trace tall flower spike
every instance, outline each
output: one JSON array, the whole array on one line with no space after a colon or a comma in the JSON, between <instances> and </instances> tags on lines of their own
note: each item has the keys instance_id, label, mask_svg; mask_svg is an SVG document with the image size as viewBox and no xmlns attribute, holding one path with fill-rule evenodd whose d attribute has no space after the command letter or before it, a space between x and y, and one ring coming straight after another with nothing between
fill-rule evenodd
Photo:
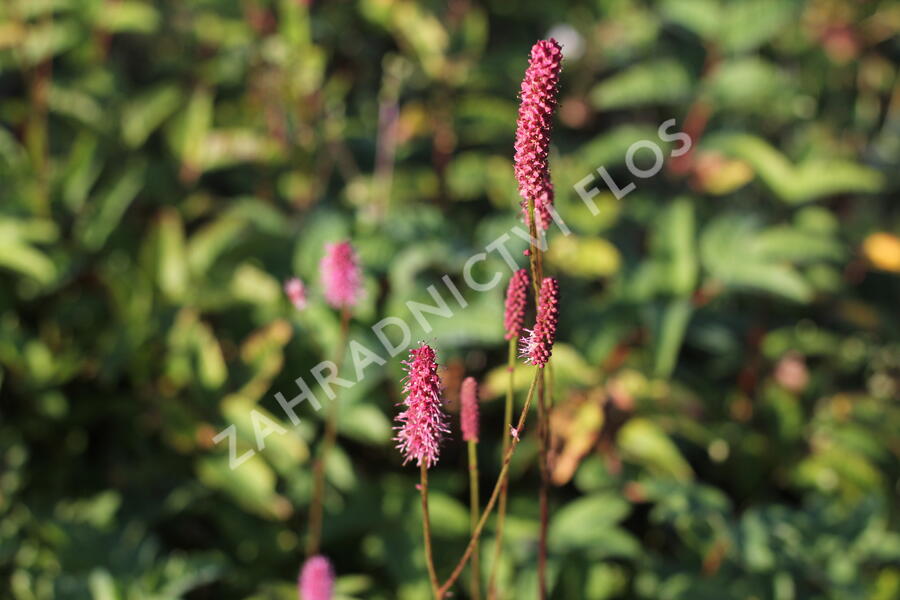
<instances>
[{"instance_id":1,"label":"tall flower spike","mask_svg":"<svg viewBox=\"0 0 900 600\"><path fill-rule=\"evenodd\" d=\"M504 322L505 334L505 339L510 340L518 337L521 332L524 319L528 290L528 273L526 269L519 269L514 273L509 282L506 293Z\"/></svg>"},{"instance_id":2,"label":"tall flower spike","mask_svg":"<svg viewBox=\"0 0 900 600\"><path fill-rule=\"evenodd\" d=\"M398 424L394 429L398 432L394 439L397 443L397 447L404 456L404 465L411 460L416 460L419 467L424 463L428 469L438 462L440 446L445 435L449 432L448 417L442 406L441 397L441 383L438 375L434 350L423 342L419 347L410 350L410 359L403 363L407 368L407 376L404 383L403 392L405 396L403 403L405 409L397 415L396 420Z\"/></svg>"},{"instance_id":3,"label":"tall flower spike","mask_svg":"<svg viewBox=\"0 0 900 600\"><path fill-rule=\"evenodd\" d=\"M302 310L306 308L307 304L307 297L306 288L302 280L297 277L293 277L284 282L284 291L293 305L298 310Z\"/></svg>"},{"instance_id":4,"label":"tall flower spike","mask_svg":"<svg viewBox=\"0 0 900 600\"><path fill-rule=\"evenodd\" d=\"M533 329L528 332L529 336L523 337L521 344L521 353L527 362L543 368L549 360L552 352L552 348L556 335L558 319L558 306L559 288L557 279L548 277L542 280L535 324Z\"/></svg>"},{"instance_id":5,"label":"tall flower spike","mask_svg":"<svg viewBox=\"0 0 900 600\"><path fill-rule=\"evenodd\" d=\"M526 223L530 222L528 218L528 199L534 200L537 227L548 229L550 221L550 209L554 200L554 193L549 170L549 149L552 125L552 116L557 104L559 77L561 67L562 53L560 45L553 38L539 41L532 47L529 65L521 85L520 104L515 145L515 171L520 196L522 197Z\"/></svg>"},{"instance_id":6,"label":"tall flower spike","mask_svg":"<svg viewBox=\"0 0 900 600\"><path fill-rule=\"evenodd\" d=\"M332 307L340 309L353 307L359 299L361 292L361 274L356 255L349 241L342 242L325 245L325 254L320 263L320 273L324 289L325 298Z\"/></svg>"},{"instance_id":7,"label":"tall flower spike","mask_svg":"<svg viewBox=\"0 0 900 600\"><path fill-rule=\"evenodd\" d=\"M479 432L478 386L476 380L472 377L467 377L462 383L460 391L460 422L463 440L478 442Z\"/></svg>"},{"instance_id":8,"label":"tall flower spike","mask_svg":"<svg viewBox=\"0 0 900 600\"><path fill-rule=\"evenodd\" d=\"M302 568L298 582L299 600L333 600L335 574L331 564L325 556L317 555L307 559Z\"/></svg>"}]
</instances>

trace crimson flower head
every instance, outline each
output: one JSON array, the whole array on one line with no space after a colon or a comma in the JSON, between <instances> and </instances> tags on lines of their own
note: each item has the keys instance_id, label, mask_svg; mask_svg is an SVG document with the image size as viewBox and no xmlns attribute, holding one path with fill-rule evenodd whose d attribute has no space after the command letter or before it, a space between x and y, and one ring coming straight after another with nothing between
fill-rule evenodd
<instances>
[{"instance_id":1,"label":"crimson flower head","mask_svg":"<svg viewBox=\"0 0 900 600\"><path fill-rule=\"evenodd\" d=\"M556 334L558 319L558 307L559 287L557 279L548 277L543 279L540 290L535 325L521 341L521 355L529 363L543 368L550 358Z\"/></svg>"},{"instance_id":2,"label":"crimson flower head","mask_svg":"<svg viewBox=\"0 0 900 600\"><path fill-rule=\"evenodd\" d=\"M462 436L465 441L471 441L478 442L479 434L478 388L476 380L472 377L467 377L462 383L460 391L460 421Z\"/></svg>"},{"instance_id":3,"label":"crimson flower head","mask_svg":"<svg viewBox=\"0 0 900 600\"><path fill-rule=\"evenodd\" d=\"M334 582L335 576L333 568L328 559L321 555L317 555L307 559L302 568L298 582L299 600L332 600L334 593Z\"/></svg>"},{"instance_id":4,"label":"crimson flower head","mask_svg":"<svg viewBox=\"0 0 900 600\"><path fill-rule=\"evenodd\" d=\"M349 241L342 242L325 245L325 254L320 263L320 273L326 300L332 307L340 309L354 307L361 295L361 274L356 254Z\"/></svg>"},{"instance_id":5,"label":"crimson flower head","mask_svg":"<svg viewBox=\"0 0 900 600\"><path fill-rule=\"evenodd\" d=\"M438 375L434 349L423 342L419 347L410 350L410 359L403 363L407 368L407 376L404 382L403 392L405 396L403 403L405 409L397 415L396 437L397 447L404 456L404 464L415 459L418 466L424 465L429 469L438 462L440 446L445 435L449 433L448 416L442 407L441 394L441 382Z\"/></svg>"},{"instance_id":6,"label":"crimson flower head","mask_svg":"<svg viewBox=\"0 0 900 600\"><path fill-rule=\"evenodd\" d=\"M505 339L510 340L518 337L522 329L526 307L528 282L529 281L528 274L526 269L519 269L514 273L509 282L506 294L504 322L505 334Z\"/></svg>"},{"instance_id":7,"label":"crimson flower head","mask_svg":"<svg viewBox=\"0 0 900 600\"><path fill-rule=\"evenodd\" d=\"M284 282L284 291L293 305L298 310L302 310L306 308L307 304L307 295L306 288L302 280L297 277L293 277Z\"/></svg>"},{"instance_id":8,"label":"crimson flower head","mask_svg":"<svg viewBox=\"0 0 900 600\"><path fill-rule=\"evenodd\" d=\"M537 227L548 229L550 221L550 209L554 200L554 193L549 170L549 151L553 113L557 104L558 88L562 57L561 47L553 38L539 41L532 47L529 65L521 85L520 99L515 146L515 173L518 184L519 193L523 200L526 222L530 222L527 213L529 199L534 202Z\"/></svg>"}]
</instances>

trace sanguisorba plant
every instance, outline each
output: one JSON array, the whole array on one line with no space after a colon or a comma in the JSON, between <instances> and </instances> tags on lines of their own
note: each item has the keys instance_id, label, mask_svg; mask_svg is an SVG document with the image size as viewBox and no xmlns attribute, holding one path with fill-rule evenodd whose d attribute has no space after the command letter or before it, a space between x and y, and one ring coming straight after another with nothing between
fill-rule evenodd
<instances>
[{"instance_id":1,"label":"sanguisorba plant","mask_svg":"<svg viewBox=\"0 0 900 600\"><path fill-rule=\"evenodd\" d=\"M338 399L335 395L331 400L325 422L324 432L313 467L313 487L308 516L306 558L300 580L301 596L302 600L330 600L332 596L333 571L327 559L319 554L322 533L325 487L325 466L329 454L337 439ZM351 315L362 294L362 274L356 253L349 241L326 244L324 254L319 265L320 278L326 302L340 313L340 335L335 352L335 372L340 370L346 350ZM299 311L307 305L307 293L304 284L296 277L285 282L284 289L289 299ZM312 582L304 587L304 581ZM310 590L315 591L315 595L310 595Z\"/></svg>"},{"instance_id":2,"label":"sanguisorba plant","mask_svg":"<svg viewBox=\"0 0 900 600\"><path fill-rule=\"evenodd\" d=\"M332 600L334 596L334 584L335 576L333 568L328 559L320 555L316 555L307 559L303 566L298 581L299 600Z\"/></svg>"},{"instance_id":3,"label":"sanguisorba plant","mask_svg":"<svg viewBox=\"0 0 900 600\"><path fill-rule=\"evenodd\" d=\"M441 443L449 431L448 416L444 411L441 398L442 388L438 373L435 352L429 345L422 343L419 347L410 351L409 360L403 362L407 368L407 376L403 386L404 399L402 404L404 408L397 416L396 437L397 447L404 456L404 463L415 460L420 469L420 488L426 563L433 594L439 598L439 585L433 560L428 502L428 470L438 462Z\"/></svg>"},{"instance_id":4,"label":"sanguisorba plant","mask_svg":"<svg viewBox=\"0 0 900 600\"><path fill-rule=\"evenodd\" d=\"M559 285L557 279L544 276L538 233L546 230L555 214L553 206L554 194L549 169L549 150L552 116L555 109L562 54L559 44L554 39L538 41L532 48L529 66L523 79L515 146L515 169L524 215L531 233L530 266L536 311L535 323L531 329L523 329L530 280L526 269L516 270L508 285L503 326L509 346L508 360L509 378L502 435L502 463L490 496L483 510L479 506L477 451L479 436L477 384L474 378L466 378L460 391L462 435L469 448L471 535L465 551L446 580L441 584L434 565L428 504L428 471L438 463L441 446L449 432L449 419L442 402L442 388L434 348L424 343L411 350L404 364L407 374L403 382L402 410L397 414L394 438L406 464L414 460L419 468L425 560L433 597L437 600L445 598L471 558L471 597L480 599L480 562L477 549L484 526L500 498L496 546L487 597L494 598L496 567L501 552L509 465L524 428L536 392L540 392L539 418L544 420L543 371L551 357L558 322ZM330 600L333 594L334 571L327 559L319 554L322 520L322 499L324 491L324 462L336 436L337 401L334 397L326 421L325 432L315 464L313 495L310 507L307 558L300 575L299 590L303 600ZM345 351L351 311L361 296L361 275L356 255L349 241L328 245L319 269L327 302L341 313L341 339L338 345L337 370ZM513 424L514 372L517 343L523 360L535 368L518 420ZM301 309L306 305L306 290L301 281L292 279L285 283L285 292L296 308ZM545 598L543 570L544 547L539 554L540 598ZM540 456L542 470L546 457ZM542 509L542 525L547 516ZM545 543L542 528L541 546Z\"/></svg>"},{"instance_id":5,"label":"sanguisorba plant","mask_svg":"<svg viewBox=\"0 0 900 600\"><path fill-rule=\"evenodd\" d=\"M559 79L562 61L562 49L553 38L536 42L532 47L529 64L521 85L515 145L515 176L531 238L529 253L535 302L539 302L539 288L544 277L542 250L543 244L538 243L538 234L549 228L550 220L555 216L554 191L549 165L549 154L553 117L558 98ZM539 600L546 599L546 582L547 542L549 515L549 478L547 461L549 441L548 394L542 368L537 380L539 459L541 482L539 491L540 511L540 524L538 546L538 570ZM489 596L495 591L490 587Z\"/></svg>"},{"instance_id":6,"label":"sanguisorba plant","mask_svg":"<svg viewBox=\"0 0 900 600\"><path fill-rule=\"evenodd\" d=\"M495 568L502 548L502 528L509 463L520 439L536 390L541 392L539 416L545 420L543 370L549 364L556 335L559 312L559 283L554 277L544 277L537 232L547 229L554 214L553 201L554 195L549 169L549 149L552 115L555 108L562 53L558 43L552 39L540 41L533 46L530 63L523 80L515 149L515 170L526 221L531 231L532 242L529 252L536 311L533 328L523 329L529 275L522 269L513 274L507 290L504 324L505 336L509 343L509 379L503 434L503 460L491 496L479 516L478 478L476 448L479 438L477 407L477 384L473 378L466 378L461 389L461 429L469 451L471 525L471 536L464 553L447 579L440 583L434 566L428 508L428 470L437 463L440 446L448 432L447 419L441 400L441 387L434 350L424 343L411 351L404 386L403 410L397 416L397 443L406 463L414 459L419 465L425 557L433 597L438 600L445 598L471 558L472 564L470 596L480 598L480 570L477 548L485 524L499 498L503 497L493 564ZM520 345L520 357L536 368L517 423L512 426L513 386L512 376L517 341ZM541 599L546 596L543 571L546 548L539 549L539 588ZM542 547L545 543L546 502L542 483ZM488 598L495 596L495 569L489 578ZM542 470L546 458L540 457Z\"/></svg>"}]
</instances>

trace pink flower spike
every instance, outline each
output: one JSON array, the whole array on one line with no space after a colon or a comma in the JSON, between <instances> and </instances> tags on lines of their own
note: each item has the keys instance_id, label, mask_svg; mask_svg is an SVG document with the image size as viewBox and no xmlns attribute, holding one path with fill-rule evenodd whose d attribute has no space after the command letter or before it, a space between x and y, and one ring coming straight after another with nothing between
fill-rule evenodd
<instances>
[{"instance_id":1,"label":"pink flower spike","mask_svg":"<svg viewBox=\"0 0 900 600\"><path fill-rule=\"evenodd\" d=\"M506 294L505 306L504 327L506 331L504 338L508 340L516 338L520 335L524 319L527 296L527 291L529 279L527 269L519 269L514 273L509 282Z\"/></svg>"},{"instance_id":2,"label":"pink flower spike","mask_svg":"<svg viewBox=\"0 0 900 600\"><path fill-rule=\"evenodd\" d=\"M558 320L558 307L559 287L556 278L543 278L539 294L537 312L534 328L528 332L528 336L521 338L521 354L527 362L539 367L544 367L549 360L552 352L552 347L555 340Z\"/></svg>"},{"instance_id":3,"label":"pink flower spike","mask_svg":"<svg viewBox=\"0 0 900 600\"><path fill-rule=\"evenodd\" d=\"M550 207L554 201L554 193L549 170L549 151L553 113L557 104L558 88L562 57L561 47L553 38L539 41L532 47L529 65L521 85L520 104L515 145L515 173L524 210L526 223L530 223L527 212L529 199L534 202L537 227L548 229L550 221Z\"/></svg>"},{"instance_id":4,"label":"pink flower spike","mask_svg":"<svg viewBox=\"0 0 900 600\"><path fill-rule=\"evenodd\" d=\"M332 565L326 557L319 555L308 558L302 568L298 582L299 600L332 600L334 596L334 585L335 575Z\"/></svg>"},{"instance_id":5,"label":"pink flower spike","mask_svg":"<svg viewBox=\"0 0 900 600\"><path fill-rule=\"evenodd\" d=\"M285 281L284 286L285 293L297 311L305 309L307 305L307 297L306 288L302 280L297 277L293 277Z\"/></svg>"},{"instance_id":6,"label":"pink flower spike","mask_svg":"<svg viewBox=\"0 0 900 600\"><path fill-rule=\"evenodd\" d=\"M408 367L403 389L405 398L402 404L406 408L395 417L398 424L394 429L398 432L394 439L397 443L397 447L404 456L404 464L415 459L420 467L424 463L428 469L438 463L440 446L445 435L449 433L448 416L443 409L441 399L441 383L438 375L434 350L423 342L419 347L410 350L410 359L402 363Z\"/></svg>"},{"instance_id":7,"label":"pink flower spike","mask_svg":"<svg viewBox=\"0 0 900 600\"><path fill-rule=\"evenodd\" d=\"M517 429L515 427L511 426L510 427L510 433L511 437L515 439L516 441L520 441L519 433Z\"/></svg>"},{"instance_id":8,"label":"pink flower spike","mask_svg":"<svg viewBox=\"0 0 900 600\"><path fill-rule=\"evenodd\" d=\"M325 254L320 263L320 273L326 300L332 307L340 309L354 307L361 295L361 274L356 254L349 241L342 242L325 245Z\"/></svg>"},{"instance_id":9,"label":"pink flower spike","mask_svg":"<svg viewBox=\"0 0 900 600\"><path fill-rule=\"evenodd\" d=\"M460 420L462 436L465 441L479 442L479 432L478 386L476 380L472 377L467 377L462 383L460 393L460 401L461 405L460 416Z\"/></svg>"}]
</instances>

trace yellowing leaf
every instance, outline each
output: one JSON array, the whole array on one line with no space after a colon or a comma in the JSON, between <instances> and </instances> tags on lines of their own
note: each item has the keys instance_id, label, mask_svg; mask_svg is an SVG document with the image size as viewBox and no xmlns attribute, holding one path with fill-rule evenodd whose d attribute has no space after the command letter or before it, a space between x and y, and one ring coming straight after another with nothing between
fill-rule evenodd
<instances>
[{"instance_id":1,"label":"yellowing leaf","mask_svg":"<svg viewBox=\"0 0 900 600\"><path fill-rule=\"evenodd\" d=\"M728 159L718 153L706 152L698 155L695 166L694 179L695 184L701 191L716 195L726 195L742 187L754 177L754 172L746 161Z\"/></svg>"},{"instance_id":2,"label":"yellowing leaf","mask_svg":"<svg viewBox=\"0 0 900 600\"><path fill-rule=\"evenodd\" d=\"M571 275L588 278L599 277L607 277L616 273L620 269L621 259L619 252L615 246L603 238L581 238L574 235L557 238L549 248L546 256L553 266Z\"/></svg>"},{"instance_id":3,"label":"yellowing leaf","mask_svg":"<svg viewBox=\"0 0 900 600\"><path fill-rule=\"evenodd\" d=\"M601 394L593 394L578 406L572 406L572 403L565 404L551 413L551 427L552 435L562 439L563 448L552 467L551 479L555 485L563 485L571 480L582 459L590 450L596 442L604 421L604 416L601 401Z\"/></svg>"},{"instance_id":4,"label":"yellowing leaf","mask_svg":"<svg viewBox=\"0 0 900 600\"><path fill-rule=\"evenodd\" d=\"M884 232L876 232L868 236L864 241L862 247L863 254L866 258L875 268L896 273L900 272L900 238L892 234Z\"/></svg>"}]
</instances>

